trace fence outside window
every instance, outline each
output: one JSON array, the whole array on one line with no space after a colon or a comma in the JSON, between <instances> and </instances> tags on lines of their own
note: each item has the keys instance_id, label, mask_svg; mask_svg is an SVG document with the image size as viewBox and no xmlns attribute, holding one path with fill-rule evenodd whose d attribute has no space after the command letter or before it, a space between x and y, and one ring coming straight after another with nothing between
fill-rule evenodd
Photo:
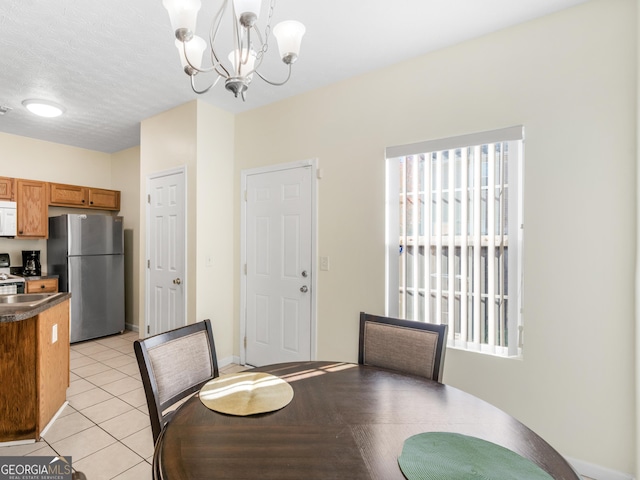
<instances>
[{"instance_id":1,"label":"fence outside window","mask_svg":"<svg viewBox=\"0 0 640 480\"><path fill-rule=\"evenodd\" d=\"M387 315L449 325L448 345L506 356L519 355L522 331L521 305L522 297L522 184L523 130L521 126L484 133L388 148L387 155Z\"/></svg>"}]
</instances>

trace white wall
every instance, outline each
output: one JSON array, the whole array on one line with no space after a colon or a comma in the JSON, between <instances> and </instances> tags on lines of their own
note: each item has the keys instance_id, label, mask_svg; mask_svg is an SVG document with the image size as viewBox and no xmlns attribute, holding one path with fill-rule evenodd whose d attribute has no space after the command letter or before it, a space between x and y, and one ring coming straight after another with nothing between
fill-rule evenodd
<instances>
[{"instance_id":1,"label":"white wall","mask_svg":"<svg viewBox=\"0 0 640 480\"><path fill-rule=\"evenodd\" d=\"M632 0L595 0L577 7L367 75L236 116L236 190L242 169L317 157L324 175L319 186L319 255L330 257L331 271L319 271L318 326L318 358L355 361L357 356L358 311L384 313L384 147L523 124L525 128L525 342L523 359L510 360L452 350L447 353L444 381L486 399L522 420L566 456L622 472L635 471L634 336L635 150L636 1ZM235 245L239 244L239 193L235 193ZM239 288L236 280L235 302L238 319Z\"/></svg>"}]
</instances>

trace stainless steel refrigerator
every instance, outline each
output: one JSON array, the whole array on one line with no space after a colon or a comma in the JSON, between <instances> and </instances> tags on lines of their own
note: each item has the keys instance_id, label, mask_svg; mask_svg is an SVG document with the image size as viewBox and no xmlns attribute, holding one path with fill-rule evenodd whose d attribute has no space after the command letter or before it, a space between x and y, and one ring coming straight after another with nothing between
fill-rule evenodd
<instances>
[{"instance_id":1,"label":"stainless steel refrigerator","mask_svg":"<svg viewBox=\"0 0 640 480\"><path fill-rule=\"evenodd\" d=\"M124 284L124 243L122 218L106 215L68 214L49 218L49 238L47 242L47 273L59 275L59 290L71 292L70 321L70 339L72 343L122 332L125 328Z\"/></svg>"}]
</instances>

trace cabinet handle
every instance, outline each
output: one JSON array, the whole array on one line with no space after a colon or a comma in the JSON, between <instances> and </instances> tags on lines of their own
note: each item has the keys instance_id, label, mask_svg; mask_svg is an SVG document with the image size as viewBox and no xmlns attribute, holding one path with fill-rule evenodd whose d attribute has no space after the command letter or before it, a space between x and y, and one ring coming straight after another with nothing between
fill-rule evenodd
<instances>
[{"instance_id":1,"label":"cabinet handle","mask_svg":"<svg viewBox=\"0 0 640 480\"><path fill-rule=\"evenodd\" d=\"M93 203L95 202L91 201L90 204L93 205Z\"/></svg>"},{"instance_id":2,"label":"cabinet handle","mask_svg":"<svg viewBox=\"0 0 640 480\"><path fill-rule=\"evenodd\" d=\"M45 285L43 283L41 286L41 289L45 289Z\"/></svg>"},{"instance_id":3,"label":"cabinet handle","mask_svg":"<svg viewBox=\"0 0 640 480\"><path fill-rule=\"evenodd\" d=\"M85 201L83 198L81 202L84 203L85 203Z\"/></svg>"}]
</instances>

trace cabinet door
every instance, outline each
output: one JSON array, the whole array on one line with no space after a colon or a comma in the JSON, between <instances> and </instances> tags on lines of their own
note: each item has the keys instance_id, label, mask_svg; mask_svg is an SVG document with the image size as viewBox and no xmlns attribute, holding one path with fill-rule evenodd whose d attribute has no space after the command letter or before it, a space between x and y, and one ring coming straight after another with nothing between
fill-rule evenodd
<instances>
[{"instance_id":1,"label":"cabinet door","mask_svg":"<svg viewBox=\"0 0 640 480\"><path fill-rule=\"evenodd\" d=\"M50 199L49 204L52 205L62 206L83 207L87 205L88 201L88 188L80 186L51 183L49 184L50 194Z\"/></svg>"},{"instance_id":2,"label":"cabinet door","mask_svg":"<svg viewBox=\"0 0 640 480\"><path fill-rule=\"evenodd\" d=\"M95 208L118 211L120 208L120 193L119 191L89 188L89 208Z\"/></svg>"},{"instance_id":3,"label":"cabinet door","mask_svg":"<svg viewBox=\"0 0 640 480\"><path fill-rule=\"evenodd\" d=\"M14 190L14 178L0 177L0 200L13 200Z\"/></svg>"},{"instance_id":4,"label":"cabinet door","mask_svg":"<svg viewBox=\"0 0 640 480\"><path fill-rule=\"evenodd\" d=\"M54 278L50 279L32 280L26 281L25 293L58 293L58 278Z\"/></svg>"},{"instance_id":5,"label":"cabinet door","mask_svg":"<svg viewBox=\"0 0 640 480\"><path fill-rule=\"evenodd\" d=\"M17 216L17 224L18 238L48 238L48 217L47 219L48 208L47 183L43 182L20 179L16 179L16 186Z\"/></svg>"}]
</instances>

